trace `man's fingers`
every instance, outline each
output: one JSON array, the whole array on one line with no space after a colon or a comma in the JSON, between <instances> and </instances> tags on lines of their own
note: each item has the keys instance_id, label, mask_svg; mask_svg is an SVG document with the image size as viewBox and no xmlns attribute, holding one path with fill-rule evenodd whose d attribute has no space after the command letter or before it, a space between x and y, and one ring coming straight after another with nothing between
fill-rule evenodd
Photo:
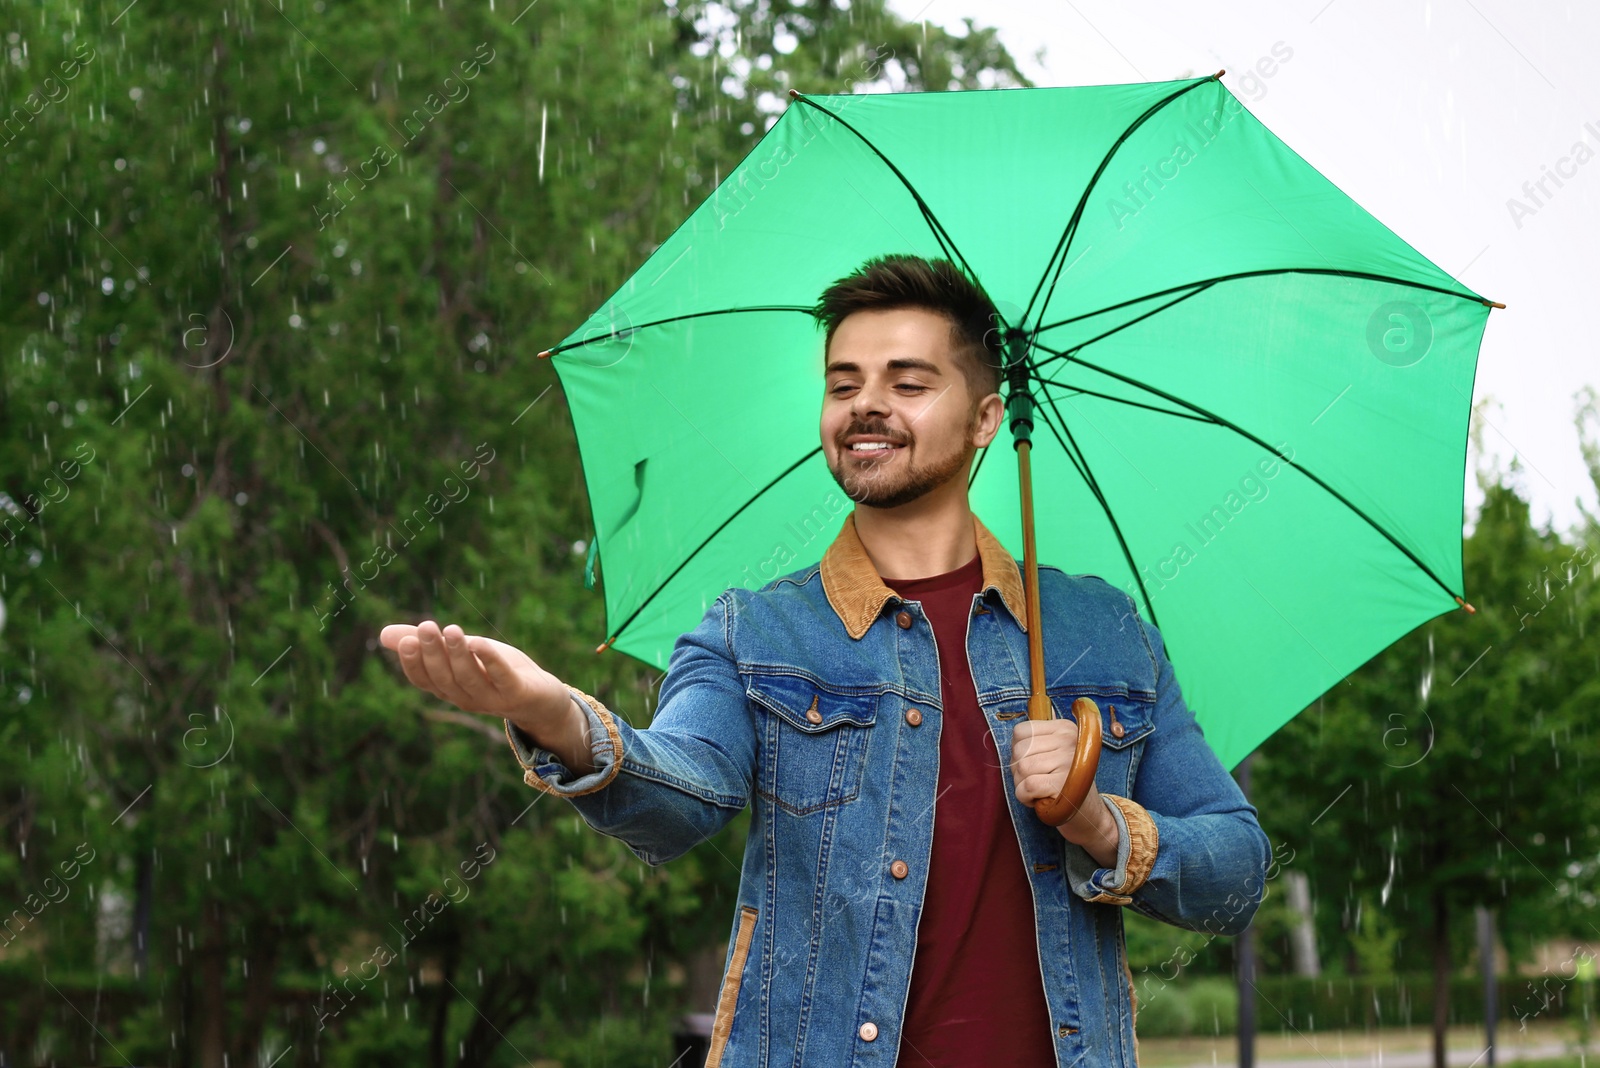
<instances>
[{"instance_id":1,"label":"man's fingers","mask_svg":"<svg viewBox=\"0 0 1600 1068\"><path fill-rule=\"evenodd\" d=\"M1053 774L1036 774L1019 778L1015 790L1018 800L1026 804L1038 799L1053 799L1059 794L1067 776L1063 771Z\"/></svg>"},{"instance_id":2,"label":"man's fingers","mask_svg":"<svg viewBox=\"0 0 1600 1068\"><path fill-rule=\"evenodd\" d=\"M490 696L493 689L482 664L469 646L468 637L459 626L453 624L443 629L442 639L456 686L468 700L477 705Z\"/></svg>"},{"instance_id":3,"label":"man's fingers","mask_svg":"<svg viewBox=\"0 0 1600 1068\"><path fill-rule=\"evenodd\" d=\"M475 656L490 684L503 694L513 693L519 681L517 673L506 660L500 651L498 642L481 636L467 636L466 643L468 654Z\"/></svg>"},{"instance_id":4,"label":"man's fingers","mask_svg":"<svg viewBox=\"0 0 1600 1068\"><path fill-rule=\"evenodd\" d=\"M1037 754L1051 754L1062 750L1071 751L1075 749L1077 737L1077 725L1071 721L1058 719L1043 721L1022 721L1015 726L1013 732L1013 753L1016 758Z\"/></svg>"},{"instance_id":5,"label":"man's fingers","mask_svg":"<svg viewBox=\"0 0 1600 1068\"><path fill-rule=\"evenodd\" d=\"M420 638L413 634L402 636L398 642L396 650L399 656L402 669L408 679L412 684L436 697L442 697L427 670L422 658Z\"/></svg>"},{"instance_id":6,"label":"man's fingers","mask_svg":"<svg viewBox=\"0 0 1600 1068\"><path fill-rule=\"evenodd\" d=\"M1018 800L1026 804L1036 800L1056 798L1064 784L1073 758L1077 736L1077 725L1070 720L1054 719L1042 721L1022 721L1013 728L1012 772L1015 783L1014 793Z\"/></svg>"},{"instance_id":7,"label":"man's fingers","mask_svg":"<svg viewBox=\"0 0 1600 1068\"><path fill-rule=\"evenodd\" d=\"M417 628L421 646L421 660L439 695L452 703L459 704L458 697L462 696L447 653L442 632L433 620L425 620Z\"/></svg>"},{"instance_id":8,"label":"man's fingers","mask_svg":"<svg viewBox=\"0 0 1600 1068\"><path fill-rule=\"evenodd\" d=\"M398 652L401 639L408 636L414 636L416 632L416 627L408 624L392 624L384 627L380 633L380 643L385 647Z\"/></svg>"}]
</instances>

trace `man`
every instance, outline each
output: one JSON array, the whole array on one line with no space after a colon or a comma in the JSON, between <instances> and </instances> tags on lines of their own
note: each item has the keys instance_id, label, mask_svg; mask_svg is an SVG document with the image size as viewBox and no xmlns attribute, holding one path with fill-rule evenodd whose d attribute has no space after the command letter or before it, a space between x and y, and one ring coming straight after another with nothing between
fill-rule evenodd
<instances>
[{"instance_id":1,"label":"man","mask_svg":"<svg viewBox=\"0 0 1600 1068\"><path fill-rule=\"evenodd\" d=\"M993 304L949 262L891 255L826 289L814 312L826 329L821 441L831 474L856 505L821 561L754 590L728 589L674 648L651 727L636 730L592 697L564 684L511 646L431 622L383 629L413 683L464 709L502 717L529 786L566 797L589 824L655 865L679 856L754 804L707 1066L1134 1066L1133 989L1122 940L1121 905L1185 928L1237 934L1256 911L1270 859L1255 813L1207 746L1182 697L1158 630L1139 618L1132 599L1097 577L1039 568L1047 678L1057 720L1027 721L1028 658L1021 568L968 507L967 479L976 449L993 441L1003 418ZM1071 821L1051 829L1032 812L1032 800L1057 796L1072 762L1078 727L1065 712L1085 694L1100 706L1104 739L1096 786Z\"/></svg>"}]
</instances>

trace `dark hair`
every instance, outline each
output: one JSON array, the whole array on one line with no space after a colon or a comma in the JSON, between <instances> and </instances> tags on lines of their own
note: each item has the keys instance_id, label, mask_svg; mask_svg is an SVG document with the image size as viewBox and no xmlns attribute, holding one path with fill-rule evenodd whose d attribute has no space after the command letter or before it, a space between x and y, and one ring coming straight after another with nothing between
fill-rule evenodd
<instances>
[{"instance_id":1,"label":"dark hair","mask_svg":"<svg viewBox=\"0 0 1600 1068\"><path fill-rule=\"evenodd\" d=\"M929 260L916 255L892 254L868 259L854 274L837 280L824 291L811 313L826 328L825 353L841 320L857 311L917 307L945 315L951 322L951 348L960 363L975 401L999 390L1001 379L1000 331L996 309L984 291L948 259Z\"/></svg>"}]
</instances>

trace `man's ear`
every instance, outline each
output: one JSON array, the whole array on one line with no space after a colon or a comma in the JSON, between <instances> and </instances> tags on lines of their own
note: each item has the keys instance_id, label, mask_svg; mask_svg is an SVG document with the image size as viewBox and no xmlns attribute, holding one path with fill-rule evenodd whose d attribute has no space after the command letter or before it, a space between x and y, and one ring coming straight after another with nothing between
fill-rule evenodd
<instances>
[{"instance_id":1,"label":"man's ear","mask_svg":"<svg viewBox=\"0 0 1600 1068\"><path fill-rule=\"evenodd\" d=\"M973 439L975 446L982 447L988 445L997 435L1004 416L1004 403L998 393L990 393L978 403L977 424Z\"/></svg>"}]
</instances>

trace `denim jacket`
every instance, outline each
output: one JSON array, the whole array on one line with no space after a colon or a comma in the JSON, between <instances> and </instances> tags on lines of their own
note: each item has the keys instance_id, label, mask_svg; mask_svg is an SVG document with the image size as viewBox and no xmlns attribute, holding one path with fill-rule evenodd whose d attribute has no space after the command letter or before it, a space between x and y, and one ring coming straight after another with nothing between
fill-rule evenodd
<instances>
[{"instance_id":1,"label":"denim jacket","mask_svg":"<svg viewBox=\"0 0 1600 1068\"><path fill-rule=\"evenodd\" d=\"M729 588L674 646L651 726L637 730L593 697L569 687L589 719L595 771L578 776L507 720L506 733L530 787L566 797L590 827L617 838L652 866L677 858L753 804L707 1066L738 1068L892 1068L896 1061L931 847L941 724L940 669L932 628L918 601L904 601L883 584L858 538L852 512L820 562L754 589ZM1103 744L1096 782L1121 833L1115 868L1105 869L1016 800L1009 767L1013 726L1026 717L1029 674L1023 586L1019 564L975 516L984 588L974 599L966 643L972 674L1000 758L1013 824L1031 879L1041 975L1059 1066L1135 1068L1134 995L1123 939L1122 906L1185 929L1232 935L1246 928L1262 896L1269 848L1254 811L1205 741L1182 697L1158 630L1138 616L1133 600L1100 578L1039 567L1048 693L1059 717L1085 694L1101 709Z\"/></svg>"}]
</instances>

